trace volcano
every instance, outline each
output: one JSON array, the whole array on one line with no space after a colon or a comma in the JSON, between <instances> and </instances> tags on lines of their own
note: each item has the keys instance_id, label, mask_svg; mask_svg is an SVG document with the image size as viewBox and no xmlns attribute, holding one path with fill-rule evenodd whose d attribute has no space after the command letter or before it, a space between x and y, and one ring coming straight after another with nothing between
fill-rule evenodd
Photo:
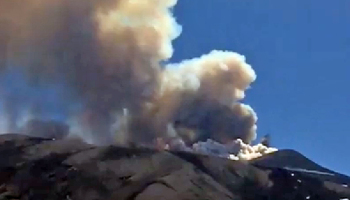
<instances>
[{"instance_id":1,"label":"volcano","mask_svg":"<svg viewBox=\"0 0 350 200\"><path fill-rule=\"evenodd\" d=\"M296 151L288 149L289 150L281 150L276 152L253 160L252 163L257 166L269 168L282 168L291 171L298 172L312 176L325 181L330 181L345 185L350 185L350 181L349 177L339 173L333 171L328 169L321 166L304 156L300 153Z\"/></svg>"},{"instance_id":2,"label":"volcano","mask_svg":"<svg viewBox=\"0 0 350 200\"><path fill-rule=\"evenodd\" d=\"M227 200L231 199L256 200L313 199L338 200L350 197L350 189L347 184L350 183L350 177L334 172L316 164L299 153L292 150L281 150L250 161L237 161L206 155L200 155L189 152L173 151L162 151L145 148L109 146L96 146L88 144L79 139L69 138L55 140L14 134L0 135L0 199L29 199L42 200L46 199L89 200L133 200L153 200L157 199L170 200L210 200Z\"/></svg>"}]
</instances>

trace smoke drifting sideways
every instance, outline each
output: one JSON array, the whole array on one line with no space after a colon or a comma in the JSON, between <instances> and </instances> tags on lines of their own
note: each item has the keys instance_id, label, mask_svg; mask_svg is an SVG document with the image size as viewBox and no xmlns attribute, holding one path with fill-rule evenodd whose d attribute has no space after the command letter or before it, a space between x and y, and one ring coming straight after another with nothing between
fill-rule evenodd
<instances>
[{"instance_id":1,"label":"smoke drifting sideways","mask_svg":"<svg viewBox=\"0 0 350 200\"><path fill-rule=\"evenodd\" d=\"M146 145L158 145L163 142L168 147L174 141L179 141L184 147L206 147L200 141L213 140L227 145L238 144L241 154L246 152L270 152L263 148L247 148L256 137L256 126L257 116L251 107L240 102L245 97L245 91L256 78L256 74L243 56L233 52L214 50L203 56L178 63L162 66L161 63L171 58L173 51L171 42L181 34L182 29L173 16L171 10L176 4L178 0L50 0L0 0L0 97L2 120L2 132L21 132L32 135L35 131L47 132L53 129L65 135L79 136L88 142L103 145L114 143L125 145L131 143Z\"/></svg>"}]
</instances>

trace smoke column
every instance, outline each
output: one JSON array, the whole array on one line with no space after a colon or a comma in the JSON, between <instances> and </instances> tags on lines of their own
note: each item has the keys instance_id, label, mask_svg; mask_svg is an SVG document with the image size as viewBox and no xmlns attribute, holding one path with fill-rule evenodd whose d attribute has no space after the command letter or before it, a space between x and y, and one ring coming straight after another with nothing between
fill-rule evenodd
<instances>
[{"instance_id":1,"label":"smoke column","mask_svg":"<svg viewBox=\"0 0 350 200\"><path fill-rule=\"evenodd\" d=\"M115 121L114 114L127 107L132 115L140 113L145 102L151 101L158 86L160 69L159 62L168 58L172 55L171 41L179 34L180 30L171 16L168 9L176 3L175 1L146 1L104 0L100 1L84 0L55 0L51 1L39 0L17 0L11 1L1 0L0 16L1 32L1 54L2 61L1 72L4 77L14 70L23 77L26 85L39 90L43 87L65 85L65 89L62 94L65 105L66 120L77 125L74 127L85 134L84 136L95 142L100 143L111 141L111 125ZM8 121L8 132L18 127L24 109L35 118L39 117L36 111L41 105L37 100L27 101L14 89L7 94L2 95L5 107L3 111Z\"/></svg>"},{"instance_id":2,"label":"smoke column","mask_svg":"<svg viewBox=\"0 0 350 200\"><path fill-rule=\"evenodd\" d=\"M120 143L125 144L129 142L151 144L159 138L179 138L186 146L210 138L223 144L239 138L245 143L251 143L256 137L256 115L250 106L239 103L244 97L244 92L256 78L255 73L243 56L232 52L214 50L205 55L178 63L161 66L162 62L171 58L173 51L171 42L179 36L182 30L170 11L176 4L177 0L8 0L0 0L0 98L2 118L6 121L0 129L4 131L26 131L27 123L37 126L43 124L32 120L58 120L70 125L70 135L77 134L91 143L100 144Z\"/></svg>"}]
</instances>

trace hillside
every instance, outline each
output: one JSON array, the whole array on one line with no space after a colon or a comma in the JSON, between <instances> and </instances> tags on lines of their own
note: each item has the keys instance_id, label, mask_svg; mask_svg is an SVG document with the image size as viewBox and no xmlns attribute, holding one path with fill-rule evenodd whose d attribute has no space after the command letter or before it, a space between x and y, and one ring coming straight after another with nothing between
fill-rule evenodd
<instances>
[{"instance_id":1,"label":"hillside","mask_svg":"<svg viewBox=\"0 0 350 200\"><path fill-rule=\"evenodd\" d=\"M142 148L125 148L113 146L96 147L75 139L50 140L13 134L0 135L0 155L2 159L0 163L0 199L32 199L38 200L42 199L91 200L133 200L152 200L156 199L171 200L227 200L232 199L253 200L274 199L278 200L289 199L317 199L338 200L342 198L350 197L350 189L344 185L322 179L300 171L291 172L279 165L279 153L289 154L293 151L282 151L275 154L278 158L274 158L273 154L248 163L207 156L202 156L190 153L180 152L159 151ZM274 166L268 166L264 164L264 158ZM301 167L295 162L295 167ZM293 152L293 156L300 154Z\"/></svg>"}]
</instances>

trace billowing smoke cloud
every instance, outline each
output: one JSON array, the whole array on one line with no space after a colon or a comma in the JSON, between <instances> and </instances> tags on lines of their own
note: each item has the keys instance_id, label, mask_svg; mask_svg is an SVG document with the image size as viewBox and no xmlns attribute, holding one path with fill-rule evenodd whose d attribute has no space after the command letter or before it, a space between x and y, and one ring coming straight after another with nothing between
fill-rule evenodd
<instances>
[{"instance_id":1,"label":"billowing smoke cloud","mask_svg":"<svg viewBox=\"0 0 350 200\"><path fill-rule=\"evenodd\" d=\"M143 116L143 121L135 124L132 127L139 129L141 123L142 128L146 124L150 125L149 130L141 129L145 132L150 132L142 135L149 135L153 133L157 133L161 135L167 132L172 136L176 134L183 138L188 144L202 139L211 138L221 142L227 142L233 139L239 138L248 143L255 139L256 135L256 122L257 118L254 112L249 106L237 102L244 98L244 91L255 78L255 74L251 67L245 61L244 57L236 53L220 51L213 51L199 58L184 61L178 64L169 64L161 74L160 89L154 102Z\"/></svg>"},{"instance_id":2,"label":"billowing smoke cloud","mask_svg":"<svg viewBox=\"0 0 350 200\"><path fill-rule=\"evenodd\" d=\"M249 143L256 138L256 115L250 107L239 102L244 98L244 92L256 78L255 73L244 57L236 53L216 50L197 58L163 66L160 63L171 58L173 51L171 43L181 32L181 26L177 24L171 13L171 9L178 0L24 0L0 0L0 100L2 104L1 114L6 120L6 131L26 130L30 127L36 127L44 123L46 128L53 123L38 122L38 120L59 120L70 125L70 134L78 134L90 142L101 144L116 142L124 144L129 142L151 144L159 139L179 138L185 145L191 145L199 141L204 141L210 138L225 144L239 137L245 143ZM69 130L63 127L62 131Z\"/></svg>"},{"instance_id":3,"label":"billowing smoke cloud","mask_svg":"<svg viewBox=\"0 0 350 200\"><path fill-rule=\"evenodd\" d=\"M190 151L198 152L199 153L213 155L231 159L234 160L249 160L260 157L260 156L271 153L277 151L277 148L267 147L260 143L252 146L253 145L246 144L240 139L235 140L227 144L221 144L212 140L209 139L205 142L199 142L194 144Z\"/></svg>"},{"instance_id":4,"label":"billowing smoke cloud","mask_svg":"<svg viewBox=\"0 0 350 200\"><path fill-rule=\"evenodd\" d=\"M2 73L7 74L15 68L19 68L18 73L24 74L26 84L37 89L60 84L64 84L66 88L63 99L69 104L65 106L68 120L77 120L82 133L91 134L93 140L101 140L110 141L109 134L111 125L115 120L113 115L118 111L126 107L135 115L141 110L144 103L151 100L158 85L160 68L159 62L170 57L172 53L171 42L180 32L169 12L168 8L174 5L175 1L169 1L159 0L155 1L95 0L55 0L51 1L39 0L17 0L11 1L1 0L0 17L1 33L5 38L0 40L5 49L1 51L6 62L2 62ZM30 101L18 96L18 92L14 89L8 94L2 96L6 105L4 111L9 121L9 129L15 129L21 116L18 109L23 107L27 108L32 116L37 118L37 111L41 105L37 100ZM77 112L77 104L82 107Z\"/></svg>"}]
</instances>

